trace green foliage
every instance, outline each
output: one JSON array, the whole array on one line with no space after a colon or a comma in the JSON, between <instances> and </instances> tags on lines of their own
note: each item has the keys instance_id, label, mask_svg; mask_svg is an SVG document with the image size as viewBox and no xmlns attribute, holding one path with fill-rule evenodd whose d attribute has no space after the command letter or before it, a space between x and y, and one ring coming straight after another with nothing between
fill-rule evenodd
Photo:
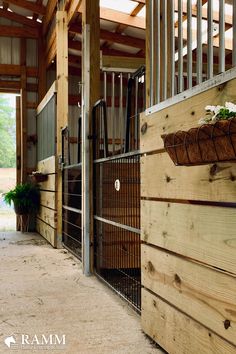
<instances>
[{"instance_id":1,"label":"green foliage","mask_svg":"<svg viewBox=\"0 0 236 354\"><path fill-rule=\"evenodd\" d=\"M217 118L217 120L226 120L236 117L236 112L233 112L231 111L227 108L224 107L220 109L216 116Z\"/></svg>"},{"instance_id":2,"label":"green foliage","mask_svg":"<svg viewBox=\"0 0 236 354\"><path fill-rule=\"evenodd\" d=\"M0 168L5 167L5 168L10 167L15 167L16 161L16 142L15 119L15 110L11 107L11 103L9 97L9 96L0 94L0 99Z\"/></svg>"},{"instance_id":3,"label":"green foliage","mask_svg":"<svg viewBox=\"0 0 236 354\"><path fill-rule=\"evenodd\" d=\"M13 203L15 207L22 208L24 209L26 213L35 213L39 210L40 202L40 193L39 188L37 185L29 183L23 183L25 184L20 184L16 185L16 187L5 194L4 197L5 202L10 205Z\"/></svg>"}]
</instances>

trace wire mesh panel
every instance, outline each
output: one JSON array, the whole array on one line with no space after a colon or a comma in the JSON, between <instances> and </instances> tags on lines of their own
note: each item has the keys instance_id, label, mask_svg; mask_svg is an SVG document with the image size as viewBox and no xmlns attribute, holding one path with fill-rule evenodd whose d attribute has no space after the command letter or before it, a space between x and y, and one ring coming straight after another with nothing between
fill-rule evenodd
<instances>
[{"instance_id":1,"label":"wire mesh panel","mask_svg":"<svg viewBox=\"0 0 236 354\"><path fill-rule=\"evenodd\" d=\"M82 172L81 165L69 168L65 168L63 171L63 243L81 259L82 259L82 226L81 222L82 212L82 183L81 179Z\"/></svg>"},{"instance_id":2,"label":"wire mesh panel","mask_svg":"<svg viewBox=\"0 0 236 354\"><path fill-rule=\"evenodd\" d=\"M141 287L140 270L140 168L139 155L130 154L125 154L118 157L98 160L94 162L94 177L95 181L94 192L94 212L95 226L94 231L95 253L95 265L97 274L103 278L107 283L133 305L136 309L140 310L140 291Z\"/></svg>"},{"instance_id":3,"label":"wire mesh panel","mask_svg":"<svg viewBox=\"0 0 236 354\"><path fill-rule=\"evenodd\" d=\"M63 167L63 202L62 225L62 236L64 245L68 248L82 261L82 165L80 156L81 152L80 145L81 141L80 136L80 118L78 122L78 154L73 154L71 150L71 141L68 126L62 130L62 149L63 153L62 157Z\"/></svg>"}]
</instances>

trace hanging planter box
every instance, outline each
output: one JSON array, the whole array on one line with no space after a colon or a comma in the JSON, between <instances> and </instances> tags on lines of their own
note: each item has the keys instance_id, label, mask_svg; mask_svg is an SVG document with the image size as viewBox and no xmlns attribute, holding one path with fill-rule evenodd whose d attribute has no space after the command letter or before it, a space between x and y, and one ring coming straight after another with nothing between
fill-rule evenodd
<instances>
[{"instance_id":1,"label":"hanging planter box","mask_svg":"<svg viewBox=\"0 0 236 354\"><path fill-rule=\"evenodd\" d=\"M44 173L36 172L32 172L32 175L30 177L32 182L37 183L43 182L47 180L48 179L48 175L42 174Z\"/></svg>"},{"instance_id":2,"label":"hanging planter box","mask_svg":"<svg viewBox=\"0 0 236 354\"><path fill-rule=\"evenodd\" d=\"M179 131L175 133L167 134L161 136L164 142L165 149L176 166L177 165L183 165L188 166L230 161L236 162L236 117L229 120L222 120L212 124L205 124L197 128L193 128L188 131Z\"/></svg>"}]
</instances>

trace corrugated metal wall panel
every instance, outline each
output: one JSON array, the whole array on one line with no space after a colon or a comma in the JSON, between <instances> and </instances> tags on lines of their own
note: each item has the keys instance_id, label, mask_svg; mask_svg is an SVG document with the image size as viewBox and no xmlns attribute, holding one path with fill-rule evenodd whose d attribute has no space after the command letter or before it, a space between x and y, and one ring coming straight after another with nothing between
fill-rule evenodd
<instances>
[{"instance_id":1,"label":"corrugated metal wall panel","mask_svg":"<svg viewBox=\"0 0 236 354\"><path fill-rule=\"evenodd\" d=\"M27 128L27 134L28 136L36 134L36 111L33 109L28 109L27 112L27 123L28 121ZM27 147L28 145L28 167L31 168L35 168L36 164L36 144L35 146L32 142L28 142Z\"/></svg>"},{"instance_id":2,"label":"corrugated metal wall panel","mask_svg":"<svg viewBox=\"0 0 236 354\"><path fill-rule=\"evenodd\" d=\"M37 117L37 134L38 138L37 149L37 161L40 161L48 157L55 155L55 151L56 149L55 145L56 127L56 95L54 95Z\"/></svg>"},{"instance_id":3,"label":"corrugated metal wall panel","mask_svg":"<svg viewBox=\"0 0 236 354\"><path fill-rule=\"evenodd\" d=\"M32 67L38 66L38 58L37 41L34 39L27 39L26 44L27 49L26 64L28 66L34 66Z\"/></svg>"}]
</instances>

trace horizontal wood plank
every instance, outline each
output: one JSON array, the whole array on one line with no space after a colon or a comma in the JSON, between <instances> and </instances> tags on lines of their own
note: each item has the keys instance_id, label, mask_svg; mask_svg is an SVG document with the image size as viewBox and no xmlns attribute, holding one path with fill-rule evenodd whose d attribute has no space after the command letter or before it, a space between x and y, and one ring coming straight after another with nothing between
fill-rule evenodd
<instances>
[{"instance_id":1,"label":"horizontal wood plank","mask_svg":"<svg viewBox=\"0 0 236 354\"><path fill-rule=\"evenodd\" d=\"M40 182L39 185L41 190L52 191L56 192L56 174L51 174L47 176L47 180L43 182Z\"/></svg>"},{"instance_id":2,"label":"horizontal wood plank","mask_svg":"<svg viewBox=\"0 0 236 354\"><path fill-rule=\"evenodd\" d=\"M56 194L55 192L45 191L41 191L40 194L40 203L41 205L55 210L56 208Z\"/></svg>"},{"instance_id":3,"label":"horizontal wood plank","mask_svg":"<svg viewBox=\"0 0 236 354\"><path fill-rule=\"evenodd\" d=\"M206 165L189 167L181 166L176 167L166 153L158 153L160 154L148 155L141 158L141 178L142 182L141 187L141 193L142 197L159 198L208 201L223 202L230 202L234 203L236 199L236 164L230 163L222 163L217 164L217 168L214 168L214 173L212 176L212 165Z\"/></svg>"},{"instance_id":4,"label":"horizontal wood plank","mask_svg":"<svg viewBox=\"0 0 236 354\"><path fill-rule=\"evenodd\" d=\"M43 221L48 224L53 228L56 228L56 211L43 206L41 206L39 212L38 211L37 217Z\"/></svg>"},{"instance_id":5,"label":"horizontal wood plank","mask_svg":"<svg viewBox=\"0 0 236 354\"><path fill-rule=\"evenodd\" d=\"M44 174L51 174L56 172L56 160L55 156L52 156L48 158L40 161L39 160L38 165L37 167L38 171Z\"/></svg>"},{"instance_id":6,"label":"horizontal wood plank","mask_svg":"<svg viewBox=\"0 0 236 354\"><path fill-rule=\"evenodd\" d=\"M142 232L141 237L143 241L171 251L194 259L207 264L224 270L236 274L236 235L235 231L236 227L236 208L215 207L211 206L184 204L142 200L141 206L142 210L141 226Z\"/></svg>"},{"instance_id":7,"label":"horizontal wood plank","mask_svg":"<svg viewBox=\"0 0 236 354\"><path fill-rule=\"evenodd\" d=\"M36 231L43 237L54 247L56 247L56 230L54 229L50 226L42 221L43 220L37 219L36 222Z\"/></svg>"},{"instance_id":8,"label":"horizontal wood plank","mask_svg":"<svg viewBox=\"0 0 236 354\"><path fill-rule=\"evenodd\" d=\"M236 78L225 83L192 97L182 101L182 102L175 104L160 111L146 116L144 112L141 116L140 123L141 130L140 147L142 153L158 150L164 147L163 141L161 137L162 134L172 133L181 130L187 130L194 127L197 127L199 119L205 116L205 105L224 105L226 101L235 101L234 93L236 88ZM143 125L147 125L147 129L142 129Z\"/></svg>"},{"instance_id":9,"label":"horizontal wood plank","mask_svg":"<svg viewBox=\"0 0 236 354\"><path fill-rule=\"evenodd\" d=\"M227 340L236 345L236 278L222 273L209 267L205 267L199 264L146 245L142 245L142 284L147 288L179 309Z\"/></svg>"},{"instance_id":10,"label":"horizontal wood plank","mask_svg":"<svg viewBox=\"0 0 236 354\"><path fill-rule=\"evenodd\" d=\"M141 318L143 330L155 341L169 353L174 354L235 354L236 350L236 347L232 345L223 339L181 312L152 294L145 289L142 289L142 316Z\"/></svg>"}]
</instances>

